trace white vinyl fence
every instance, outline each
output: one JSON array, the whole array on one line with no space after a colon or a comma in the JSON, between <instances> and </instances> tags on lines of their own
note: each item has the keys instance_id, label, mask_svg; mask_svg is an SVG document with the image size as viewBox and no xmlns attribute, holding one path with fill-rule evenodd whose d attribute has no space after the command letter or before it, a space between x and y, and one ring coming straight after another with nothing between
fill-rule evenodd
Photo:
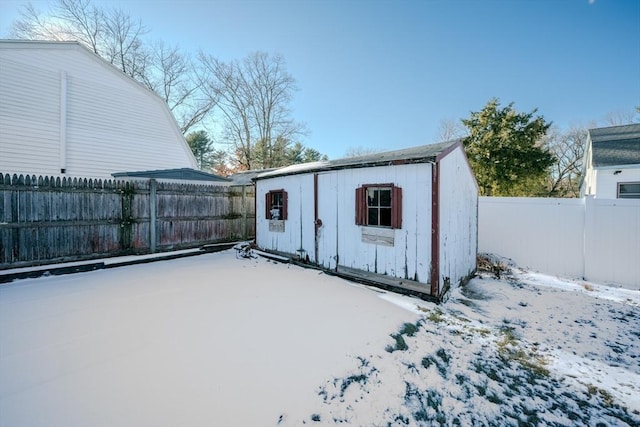
<instances>
[{"instance_id":1,"label":"white vinyl fence","mask_svg":"<svg viewBox=\"0 0 640 427\"><path fill-rule=\"evenodd\" d=\"M640 200L598 199L591 197L577 199L481 197L479 201L479 252L497 254L511 259L520 266L544 273L573 278L580 278L597 283L614 284L633 289L640 289Z\"/></svg>"}]
</instances>

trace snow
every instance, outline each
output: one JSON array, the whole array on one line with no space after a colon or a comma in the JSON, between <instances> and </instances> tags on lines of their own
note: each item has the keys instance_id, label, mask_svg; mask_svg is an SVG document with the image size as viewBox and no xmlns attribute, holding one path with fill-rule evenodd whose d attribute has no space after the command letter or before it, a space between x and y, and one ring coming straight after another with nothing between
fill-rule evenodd
<instances>
[{"instance_id":1,"label":"snow","mask_svg":"<svg viewBox=\"0 0 640 427\"><path fill-rule=\"evenodd\" d=\"M482 272L465 286L453 290L446 304L439 305L353 283L309 269L259 258L240 259L232 251L63 276L19 280L0 286L0 426L142 426L179 425L190 426L411 425L635 425L640 424L640 293L581 281L568 281L515 268L500 278Z\"/></svg>"}]
</instances>

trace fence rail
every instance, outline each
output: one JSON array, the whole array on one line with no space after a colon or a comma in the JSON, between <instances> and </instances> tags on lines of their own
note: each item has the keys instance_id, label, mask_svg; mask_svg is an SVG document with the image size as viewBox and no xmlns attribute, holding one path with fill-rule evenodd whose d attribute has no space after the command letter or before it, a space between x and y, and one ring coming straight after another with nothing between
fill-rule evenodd
<instances>
[{"instance_id":1,"label":"fence rail","mask_svg":"<svg viewBox=\"0 0 640 427\"><path fill-rule=\"evenodd\" d=\"M0 269L62 261L80 260L108 256L189 248L205 244L254 238L255 233L255 195L253 186L217 186L168 182L107 180L79 178L6 175L0 174Z\"/></svg>"}]
</instances>

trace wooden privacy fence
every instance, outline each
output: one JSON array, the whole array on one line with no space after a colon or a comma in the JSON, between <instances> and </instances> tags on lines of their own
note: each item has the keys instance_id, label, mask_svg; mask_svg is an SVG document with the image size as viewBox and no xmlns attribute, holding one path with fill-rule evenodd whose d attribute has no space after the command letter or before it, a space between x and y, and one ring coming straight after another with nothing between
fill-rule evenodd
<instances>
[{"instance_id":1,"label":"wooden privacy fence","mask_svg":"<svg viewBox=\"0 0 640 427\"><path fill-rule=\"evenodd\" d=\"M0 174L0 269L118 255L145 253L195 247L205 244L249 239L255 236L255 195L253 186L221 186L160 182L154 180L130 181L7 175Z\"/></svg>"}]
</instances>

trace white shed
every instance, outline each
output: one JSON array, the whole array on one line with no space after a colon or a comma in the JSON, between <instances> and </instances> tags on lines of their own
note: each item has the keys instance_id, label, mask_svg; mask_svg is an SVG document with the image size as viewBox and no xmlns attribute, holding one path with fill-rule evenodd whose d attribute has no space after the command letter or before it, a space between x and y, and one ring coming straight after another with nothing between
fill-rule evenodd
<instances>
[{"instance_id":1,"label":"white shed","mask_svg":"<svg viewBox=\"0 0 640 427\"><path fill-rule=\"evenodd\" d=\"M93 177L110 179L113 172L185 168L198 169L197 163L165 101L161 98L77 42L61 42L0 40L0 173Z\"/></svg>"},{"instance_id":2,"label":"white shed","mask_svg":"<svg viewBox=\"0 0 640 427\"><path fill-rule=\"evenodd\" d=\"M477 214L478 192L476 183L460 140L388 152L337 160L289 166L264 173L256 176L256 244L262 250L289 257L300 262L315 265L329 272L384 287L430 299L441 301L450 287L466 280L476 270L477 240Z\"/></svg>"}]
</instances>

